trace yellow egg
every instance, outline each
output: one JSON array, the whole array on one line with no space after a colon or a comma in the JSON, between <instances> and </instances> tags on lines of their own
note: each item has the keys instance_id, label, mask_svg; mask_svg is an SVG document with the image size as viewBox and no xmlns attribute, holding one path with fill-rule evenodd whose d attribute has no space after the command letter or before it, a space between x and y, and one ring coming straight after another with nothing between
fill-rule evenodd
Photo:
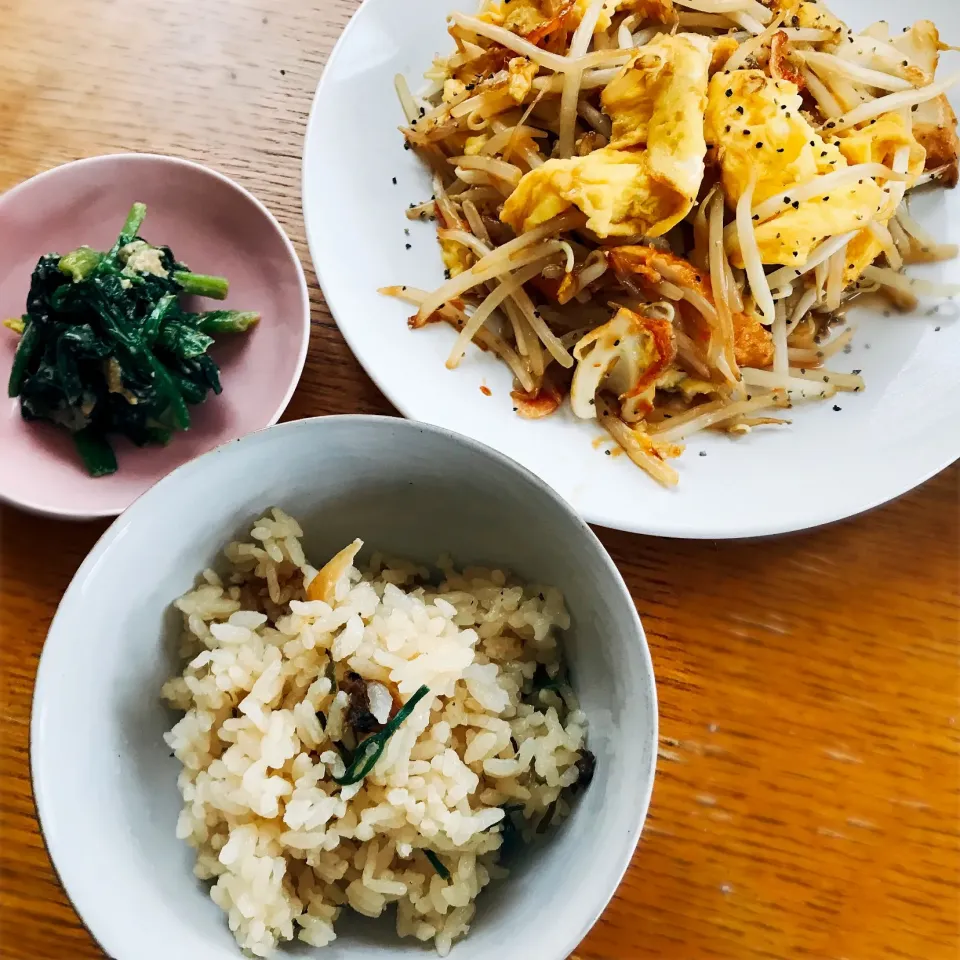
<instances>
[{"instance_id":1,"label":"yellow egg","mask_svg":"<svg viewBox=\"0 0 960 960\"><path fill-rule=\"evenodd\" d=\"M706 137L717 149L726 201L733 207L755 177L754 205L779 194L788 200L790 188L847 167L847 159L836 145L825 142L800 113L801 99L793 82L771 79L758 70L746 70L715 75L710 82L706 120ZM763 263L804 266L813 248L830 236L855 230L879 215L889 217L887 197L873 179L867 178L804 201L757 226L755 234ZM735 266L743 265L738 250L731 255Z\"/></svg>"},{"instance_id":2,"label":"yellow egg","mask_svg":"<svg viewBox=\"0 0 960 960\"><path fill-rule=\"evenodd\" d=\"M694 205L703 177L706 145L702 131L711 50L710 39L694 35L663 36L644 47L604 91L601 105L612 121L612 138L609 146L572 159L553 159L525 174L504 207L500 218L521 233L574 206L588 215L588 227L602 237L642 234L659 237L682 219Z\"/></svg>"},{"instance_id":3,"label":"yellow egg","mask_svg":"<svg viewBox=\"0 0 960 960\"><path fill-rule=\"evenodd\" d=\"M909 148L908 173L915 177L924 171L926 151L917 141L898 113L888 113L861 127L847 129L838 134L839 139L838 148L850 164L877 162L892 167L896 151L905 146Z\"/></svg>"},{"instance_id":4,"label":"yellow egg","mask_svg":"<svg viewBox=\"0 0 960 960\"><path fill-rule=\"evenodd\" d=\"M569 159L553 159L525 174L503 206L500 218L518 233L527 231L575 206L587 215L587 226L599 236L661 235L682 219L692 206L692 199L656 177L651 169L648 151L641 150L615 150L604 147L585 156Z\"/></svg>"},{"instance_id":5,"label":"yellow egg","mask_svg":"<svg viewBox=\"0 0 960 960\"><path fill-rule=\"evenodd\" d=\"M464 245L451 240L439 239L442 260L446 269L452 277L456 276L468 269L474 262L473 256Z\"/></svg>"}]
</instances>

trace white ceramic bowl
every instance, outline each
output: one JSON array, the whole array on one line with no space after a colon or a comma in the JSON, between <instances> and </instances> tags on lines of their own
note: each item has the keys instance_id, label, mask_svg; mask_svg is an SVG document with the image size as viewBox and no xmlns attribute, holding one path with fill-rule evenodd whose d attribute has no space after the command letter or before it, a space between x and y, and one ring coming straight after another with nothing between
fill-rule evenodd
<instances>
[{"instance_id":1,"label":"white ceramic bowl","mask_svg":"<svg viewBox=\"0 0 960 960\"><path fill-rule=\"evenodd\" d=\"M170 604L264 506L280 505L303 522L308 553L322 559L356 536L375 548L429 562L449 551L458 562L492 562L563 590L573 619L565 642L572 678L590 722L589 745L598 757L596 776L561 829L521 862L512 877L483 891L472 931L453 951L458 960L565 960L602 911L630 861L646 812L653 783L657 736L656 696L651 661L633 602L612 561L589 528L542 481L489 448L439 429L395 418L333 417L282 424L221 447L175 471L132 505L106 533L79 569L54 618L41 661L33 706L31 752L35 795L46 842L65 888L94 936L115 960L236 960L240 955L222 914L192 874L192 851L174 837L180 798L176 784L178 769L161 737L176 719L159 701L160 684L174 671L179 617ZM427 956L421 943L397 940L392 923L343 916L338 940L325 950L294 952L333 960Z\"/></svg>"},{"instance_id":2,"label":"white ceramic bowl","mask_svg":"<svg viewBox=\"0 0 960 960\"><path fill-rule=\"evenodd\" d=\"M443 323L412 332L405 323L413 308L377 293L378 287L402 283L433 290L443 282L443 268L432 222L409 222L404 215L408 204L430 199L430 176L396 128L405 121L394 91L394 75L402 72L416 91L433 57L453 50L445 18L454 9L475 13L480 0L365 0L331 55L316 93L304 150L303 206L312 258L328 304L351 349L380 388L405 416L457 430L507 453L549 483L591 523L650 535L693 538L749 537L799 530L851 516L906 492L960 457L960 394L955 387L955 370L960 351L960 312L956 303L941 304L936 315L926 314L937 302L927 299L914 314L885 317L879 309L854 309L851 320L857 329L851 353L830 362L836 371L862 370L867 390L793 408L790 427L760 429L738 440L709 431L691 436L685 455L672 462L681 476L676 489L661 488L624 456L605 456L604 431L593 422L576 419L567 405L543 421L522 420L510 410L511 371L492 355L472 346L457 371L444 369L456 333ZM829 0L828 7L857 31L884 17L895 33L914 19L934 19L947 43L960 34L960 7L955 0L919 0L907 6L898 0ZM942 242L960 243L960 189L931 192L915 200L912 214ZM956 282L960 277L960 260L910 267L912 276ZM958 54L945 52L938 76L945 78L957 71ZM960 85L949 95L960 110Z\"/></svg>"}]
</instances>

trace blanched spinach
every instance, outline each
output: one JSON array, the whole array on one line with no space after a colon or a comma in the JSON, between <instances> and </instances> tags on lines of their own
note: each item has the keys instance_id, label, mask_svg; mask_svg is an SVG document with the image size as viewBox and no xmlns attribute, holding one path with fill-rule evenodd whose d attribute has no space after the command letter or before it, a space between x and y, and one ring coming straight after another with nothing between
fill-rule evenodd
<instances>
[{"instance_id":1,"label":"blanched spinach","mask_svg":"<svg viewBox=\"0 0 960 960\"><path fill-rule=\"evenodd\" d=\"M168 247L150 245L140 235L147 207L136 202L130 212L113 247L104 253L83 246L63 256L50 254L40 258L34 270L23 317L5 323L21 336L8 380L8 395L20 399L21 415L27 420L47 420L72 433L78 453L92 477L113 473L118 468L108 436L120 433L139 446L167 443L175 431L190 428L189 407L205 402L209 392L221 393L219 369L208 353L216 335L243 332L260 320L257 313L229 310L198 313L186 311L178 298L185 294L223 299L228 291L227 279L192 273Z\"/></svg>"}]
</instances>

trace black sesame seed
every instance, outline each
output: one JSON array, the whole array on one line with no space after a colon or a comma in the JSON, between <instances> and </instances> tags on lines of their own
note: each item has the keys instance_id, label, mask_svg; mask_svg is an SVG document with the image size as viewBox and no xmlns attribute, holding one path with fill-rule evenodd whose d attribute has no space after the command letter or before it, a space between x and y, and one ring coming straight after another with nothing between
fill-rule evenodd
<instances>
[{"instance_id":1,"label":"black sesame seed","mask_svg":"<svg viewBox=\"0 0 960 960\"><path fill-rule=\"evenodd\" d=\"M395 186L397 183L397 178L395 177L392 178L392 182Z\"/></svg>"},{"instance_id":2,"label":"black sesame seed","mask_svg":"<svg viewBox=\"0 0 960 960\"><path fill-rule=\"evenodd\" d=\"M408 250L412 248L412 244L406 242L405 247Z\"/></svg>"},{"instance_id":3,"label":"black sesame seed","mask_svg":"<svg viewBox=\"0 0 960 960\"><path fill-rule=\"evenodd\" d=\"M830 201L828 200L830 199L829 195L826 195L822 197L822 202Z\"/></svg>"},{"instance_id":4,"label":"black sesame seed","mask_svg":"<svg viewBox=\"0 0 960 960\"><path fill-rule=\"evenodd\" d=\"M742 105L738 105L736 109L738 113L738 114L743 115L744 113L744 109Z\"/></svg>"},{"instance_id":5,"label":"black sesame seed","mask_svg":"<svg viewBox=\"0 0 960 960\"><path fill-rule=\"evenodd\" d=\"M832 411L838 412L842 409L839 405L835 404L834 404L832 409L834 410Z\"/></svg>"},{"instance_id":6,"label":"black sesame seed","mask_svg":"<svg viewBox=\"0 0 960 960\"><path fill-rule=\"evenodd\" d=\"M753 215L752 219L754 220L752 221L756 221L760 220L759 215Z\"/></svg>"},{"instance_id":7,"label":"black sesame seed","mask_svg":"<svg viewBox=\"0 0 960 960\"><path fill-rule=\"evenodd\" d=\"M756 144L756 148L758 149L762 149L763 145L762 141L758 141Z\"/></svg>"},{"instance_id":8,"label":"black sesame seed","mask_svg":"<svg viewBox=\"0 0 960 960\"><path fill-rule=\"evenodd\" d=\"M609 456L611 455L611 450L607 449L606 451L605 449L605 454Z\"/></svg>"},{"instance_id":9,"label":"black sesame seed","mask_svg":"<svg viewBox=\"0 0 960 960\"><path fill-rule=\"evenodd\" d=\"M934 328L934 332L938 332L941 330L941 326L937 326Z\"/></svg>"},{"instance_id":10,"label":"black sesame seed","mask_svg":"<svg viewBox=\"0 0 960 960\"><path fill-rule=\"evenodd\" d=\"M725 128L725 132L728 133L731 131L731 127L730 125L726 125Z\"/></svg>"},{"instance_id":11,"label":"black sesame seed","mask_svg":"<svg viewBox=\"0 0 960 960\"><path fill-rule=\"evenodd\" d=\"M793 203L791 204L794 209L798 209L799 207L799 201L793 201Z\"/></svg>"},{"instance_id":12,"label":"black sesame seed","mask_svg":"<svg viewBox=\"0 0 960 960\"><path fill-rule=\"evenodd\" d=\"M699 454L700 457L703 457L707 456L707 452L705 451L700 451Z\"/></svg>"},{"instance_id":13,"label":"black sesame seed","mask_svg":"<svg viewBox=\"0 0 960 960\"><path fill-rule=\"evenodd\" d=\"M749 129L745 129L742 131L743 135L748 136L750 135L750 131Z\"/></svg>"},{"instance_id":14,"label":"black sesame seed","mask_svg":"<svg viewBox=\"0 0 960 960\"><path fill-rule=\"evenodd\" d=\"M783 153L785 152L785 148L777 148L776 152L779 153Z\"/></svg>"},{"instance_id":15,"label":"black sesame seed","mask_svg":"<svg viewBox=\"0 0 960 960\"><path fill-rule=\"evenodd\" d=\"M733 93L732 89L727 89L725 93L728 98L732 97Z\"/></svg>"}]
</instances>

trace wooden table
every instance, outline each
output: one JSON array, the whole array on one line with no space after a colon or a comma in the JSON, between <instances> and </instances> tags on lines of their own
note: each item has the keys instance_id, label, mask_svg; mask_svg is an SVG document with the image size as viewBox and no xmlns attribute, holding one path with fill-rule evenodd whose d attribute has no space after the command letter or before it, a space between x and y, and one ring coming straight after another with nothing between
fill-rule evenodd
<instances>
[{"instance_id":1,"label":"wooden table","mask_svg":"<svg viewBox=\"0 0 960 960\"><path fill-rule=\"evenodd\" d=\"M955 467L894 504L860 518L815 532L753 543L684 543L603 532L603 539L626 577L646 626L659 681L661 712L660 764L650 816L629 872L608 910L578 950L581 960L788 958L956 960L960 946L958 581L960 577L960 472ZM0 0L0 190L63 161L105 152L135 150L177 154L212 165L249 187L275 212L309 265L300 208L300 154L310 98L333 42L357 5L356 0L85 0ZM38 656L56 604L85 553L107 525L42 521L3 508L0 590L0 955L11 960L102 958L58 884L37 828L28 772L29 707ZM307 369L287 416L393 411L351 356L307 267L312 286L313 334Z\"/></svg>"}]
</instances>

